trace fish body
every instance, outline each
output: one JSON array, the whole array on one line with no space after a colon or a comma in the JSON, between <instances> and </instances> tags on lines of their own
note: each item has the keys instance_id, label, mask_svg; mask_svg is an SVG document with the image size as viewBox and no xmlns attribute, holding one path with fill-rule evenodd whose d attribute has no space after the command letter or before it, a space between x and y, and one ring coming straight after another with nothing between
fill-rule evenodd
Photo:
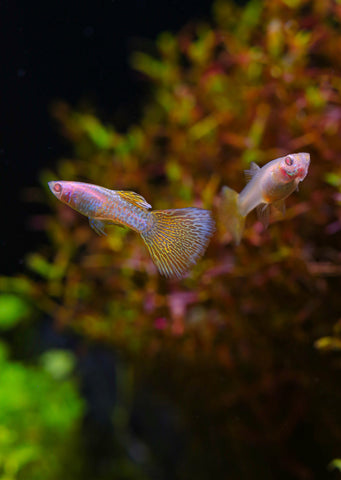
<instances>
[{"instance_id":1,"label":"fish body","mask_svg":"<svg viewBox=\"0 0 341 480\"><path fill-rule=\"evenodd\" d=\"M80 213L88 217L90 225L98 234L105 234L105 224L118 224L132 229L141 235L160 273L168 277L183 277L189 269L203 254L215 229L215 224L211 214L208 210L197 208L190 208L163 210L151 210L151 205L140 195L134 192L112 190L96 185L86 183L69 181L50 181L49 186L53 194L61 201Z\"/></svg>"},{"instance_id":2,"label":"fish body","mask_svg":"<svg viewBox=\"0 0 341 480\"><path fill-rule=\"evenodd\" d=\"M243 233L245 218L252 210L256 208L259 216L265 225L267 225L269 216L269 208L271 204L278 208L283 214L285 211L285 205L284 200L298 188L298 184L307 176L311 156L307 153L297 153L284 156L276 159L269 162L261 168L256 163L251 163L250 169L245 172L248 182L246 186L239 194L228 187L223 187L220 208L220 213L222 220L227 221L228 229L232 235L236 244L239 244Z\"/></svg>"}]
</instances>

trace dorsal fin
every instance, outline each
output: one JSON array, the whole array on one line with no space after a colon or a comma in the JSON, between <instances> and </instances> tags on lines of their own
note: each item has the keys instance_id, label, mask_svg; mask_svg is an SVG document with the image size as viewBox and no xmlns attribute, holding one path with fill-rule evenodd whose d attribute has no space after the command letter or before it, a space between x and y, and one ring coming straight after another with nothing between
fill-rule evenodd
<instances>
[{"instance_id":1,"label":"dorsal fin","mask_svg":"<svg viewBox=\"0 0 341 480\"><path fill-rule=\"evenodd\" d=\"M248 182L257 174L260 169L260 168L255 162L251 162L250 164L250 168L244 171L245 177L247 182Z\"/></svg>"},{"instance_id":2,"label":"dorsal fin","mask_svg":"<svg viewBox=\"0 0 341 480\"><path fill-rule=\"evenodd\" d=\"M149 209L153 207L141 196L141 195L131 191L114 191L114 193L118 195L123 199L132 204L142 208Z\"/></svg>"}]
</instances>

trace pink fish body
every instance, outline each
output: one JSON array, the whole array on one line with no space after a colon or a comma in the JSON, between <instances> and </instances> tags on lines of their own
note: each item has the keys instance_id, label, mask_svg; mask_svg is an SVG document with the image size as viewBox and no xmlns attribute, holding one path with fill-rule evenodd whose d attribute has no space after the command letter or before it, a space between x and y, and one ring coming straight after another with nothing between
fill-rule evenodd
<instances>
[{"instance_id":1,"label":"pink fish body","mask_svg":"<svg viewBox=\"0 0 341 480\"><path fill-rule=\"evenodd\" d=\"M196 208L189 208L151 211L151 205L140 195L134 192L112 190L99 186L80 182L66 181L50 181L49 186L53 194L61 201L80 213L88 217L90 225L98 234L105 234L104 228L106 224L119 224L130 228L141 235L160 273L168 277L183 277L203 254L215 229L214 222L211 213L207 210Z\"/></svg>"},{"instance_id":2,"label":"pink fish body","mask_svg":"<svg viewBox=\"0 0 341 480\"><path fill-rule=\"evenodd\" d=\"M239 243L241 239L244 227L245 219L248 213L257 208L258 213L264 224L268 224L269 206L272 204L284 213L285 211L285 205L284 200L298 188L298 184L307 176L311 156L307 153L297 153L284 156L276 159L269 162L261 168L254 163L251 163L250 169L245 172L249 182L240 194L228 187L223 187L222 194L220 213L227 223L228 228L234 239L235 243Z\"/></svg>"}]
</instances>

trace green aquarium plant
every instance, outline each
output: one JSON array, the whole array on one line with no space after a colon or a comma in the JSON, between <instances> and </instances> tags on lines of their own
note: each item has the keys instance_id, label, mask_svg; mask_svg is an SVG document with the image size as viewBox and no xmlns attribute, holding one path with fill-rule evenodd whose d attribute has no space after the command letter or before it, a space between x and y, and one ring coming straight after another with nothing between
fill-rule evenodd
<instances>
[{"instance_id":1,"label":"green aquarium plant","mask_svg":"<svg viewBox=\"0 0 341 480\"><path fill-rule=\"evenodd\" d=\"M83 402L78 394L76 381L74 377L75 357L70 352L62 350L49 350L36 359L31 359L30 363L14 359L6 337L20 344L23 338L27 338L27 323L32 315L31 304L21 296L7 293L0 295L0 334L4 335L0 342L0 480L13 480L28 479L33 480L62 478L71 478L75 469L66 467L71 452L75 453L77 449L80 422L83 411ZM14 340L19 337L20 342Z\"/></svg>"},{"instance_id":2,"label":"green aquarium plant","mask_svg":"<svg viewBox=\"0 0 341 480\"><path fill-rule=\"evenodd\" d=\"M25 478L35 480L57 478L61 475L65 478L73 478L66 474L65 466L69 459L70 451L77 452L77 437L79 422L83 410L83 406L74 384L70 379L62 378L66 372L65 366L68 361L69 354L65 352L47 353L42 365L28 366L9 359L5 344L1 342L0 349L0 480L17 480ZM62 368L56 369L48 366L56 361L58 355L59 363L64 362L64 368L62 376Z\"/></svg>"}]
</instances>

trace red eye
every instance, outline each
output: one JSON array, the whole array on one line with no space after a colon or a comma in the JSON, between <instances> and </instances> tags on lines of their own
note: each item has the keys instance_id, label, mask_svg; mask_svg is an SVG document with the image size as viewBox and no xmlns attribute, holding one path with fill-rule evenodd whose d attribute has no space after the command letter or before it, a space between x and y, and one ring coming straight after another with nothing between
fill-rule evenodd
<instances>
[{"instance_id":1,"label":"red eye","mask_svg":"<svg viewBox=\"0 0 341 480\"><path fill-rule=\"evenodd\" d=\"M285 160L286 165L291 166L292 166L294 162L292 158L290 157L286 157Z\"/></svg>"},{"instance_id":2,"label":"red eye","mask_svg":"<svg viewBox=\"0 0 341 480\"><path fill-rule=\"evenodd\" d=\"M62 190L62 188L61 184L57 183L53 186L55 187L53 187L55 192L60 193Z\"/></svg>"}]
</instances>

